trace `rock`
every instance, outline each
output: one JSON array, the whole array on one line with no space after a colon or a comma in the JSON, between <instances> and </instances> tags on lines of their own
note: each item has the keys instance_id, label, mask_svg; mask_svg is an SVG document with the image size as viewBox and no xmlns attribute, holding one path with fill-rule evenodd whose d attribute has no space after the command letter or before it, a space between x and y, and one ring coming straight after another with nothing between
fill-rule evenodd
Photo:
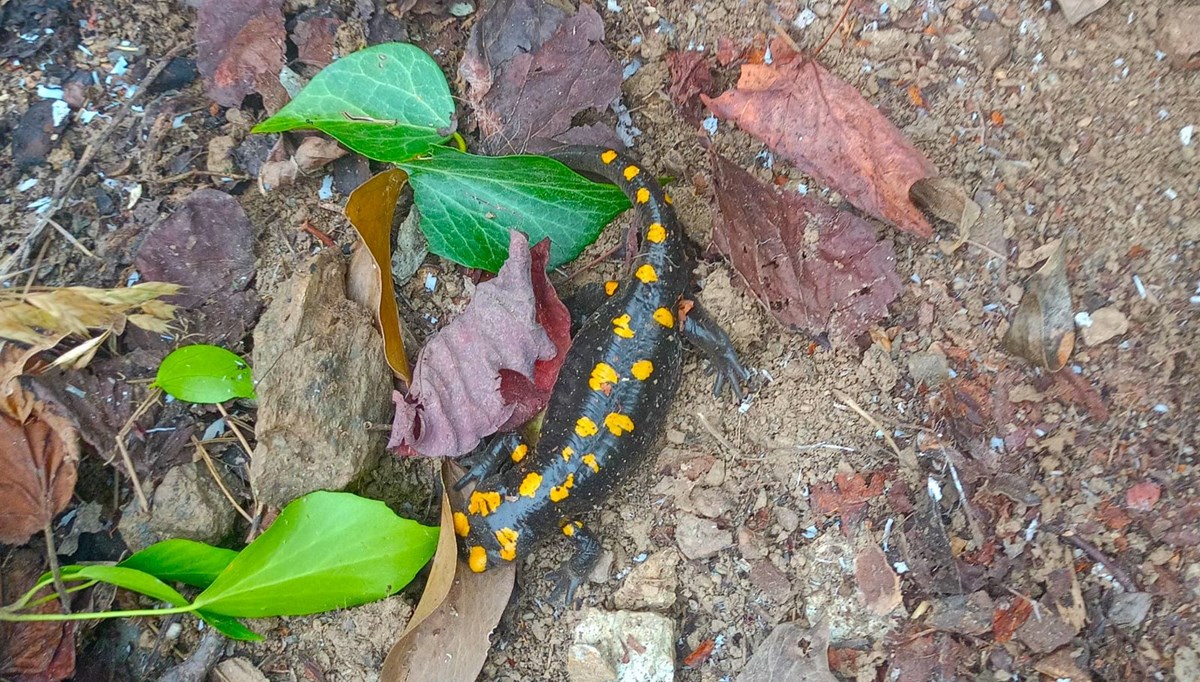
<instances>
[{"instance_id":1,"label":"rock","mask_svg":"<svg viewBox=\"0 0 1200 682\"><path fill-rule=\"evenodd\" d=\"M177 466L168 471L151 498L150 512L139 511L136 499L125 507L118 528L130 550L137 551L166 539L181 538L216 544L232 531L236 513L203 464L197 462Z\"/></svg>"},{"instance_id":2,"label":"rock","mask_svg":"<svg viewBox=\"0 0 1200 682\"><path fill-rule=\"evenodd\" d=\"M706 519L702 519L690 514L680 514L677 522L675 535L677 544L685 557L691 560L709 558L721 550L731 546L733 542L732 533L728 530L721 530L716 523Z\"/></svg>"},{"instance_id":3,"label":"rock","mask_svg":"<svg viewBox=\"0 0 1200 682\"><path fill-rule=\"evenodd\" d=\"M268 678L248 659L240 657L224 660L215 667L210 679L219 680L223 682L268 682Z\"/></svg>"},{"instance_id":4,"label":"rock","mask_svg":"<svg viewBox=\"0 0 1200 682\"><path fill-rule=\"evenodd\" d=\"M1167 54L1173 66L1182 69L1200 69L1200 6L1176 7L1163 10L1164 14L1161 20L1157 40L1160 49Z\"/></svg>"},{"instance_id":5,"label":"rock","mask_svg":"<svg viewBox=\"0 0 1200 682\"><path fill-rule=\"evenodd\" d=\"M232 155L237 146L237 144L231 135L220 135L209 140L206 167L210 173L221 174L230 174L234 172L235 168Z\"/></svg>"},{"instance_id":6,"label":"rock","mask_svg":"<svg viewBox=\"0 0 1200 682\"><path fill-rule=\"evenodd\" d=\"M889 28L863 34L863 38L867 43L866 50L867 56L874 60L885 61L896 56L909 46L909 34L901 29L893 28Z\"/></svg>"},{"instance_id":7,"label":"rock","mask_svg":"<svg viewBox=\"0 0 1200 682\"><path fill-rule=\"evenodd\" d=\"M761 534L760 534L743 526L738 528L737 535L737 543L742 556L747 561L753 561L764 558L766 554L766 544Z\"/></svg>"},{"instance_id":8,"label":"rock","mask_svg":"<svg viewBox=\"0 0 1200 682\"><path fill-rule=\"evenodd\" d=\"M1145 619L1152 605L1152 597L1149 593L1139 592L1132 593L1121 593L1116 595L1108 611L1108 617L1116 624L1121 626L1134 627L1141 624Z\"/></svg>"},{"instance_id":9,"label":"rock","mask_svg":"<svg viewBox=\"0 0 1200 682\"><path fill-rule=\"evenodd\" d=\"M1087 345L1094 346L1124 334L1128 331L1128 323L1126 317L1119 309L1110 306L1097 310L1089 315L1090 324L1080 325L1083 339Z\"/></svg>"},{"instance_id":10,"label":"rock","mask_svg":"<svg viewBox=\"0 0 1200 682\"><path fill-rule=\"evenodd\" d=\"M1173 667L1175 679L1180 680L1195 680L1200 679L1200 653L1198 653L1197 648L1187 647L1182 647L1175 652L1175 659ZM1194 638L1193 642L1199 641Z\"/></svg>"},{"instance_id":11,"label":"rock","mask_svg":"<svg viewBox=\"0 0 1200 682\"><path fill-rule=\"evenodd\" d=\"M700 516L715 519L723 516L731 509L731 501L726 493L720 489L698 486L692 490L689 499L689 505L687 510L695 513Z\"/></svg>"},{"instance_id":12,"label":"rock","mask_svg":"<svg viewBox=\"0 0 1200 682\"><path fill-rule=\"evenodd\" d=\"M981 590L969 595L956 595L937 600L934 604L929 623L939 629L971 636L977 636L991 631L993 618L994 604L987 592Z\"/></svg>"},{"instance_id":13,"label":"rock","mask_svg":"<svg viewBox=\"0 0 1200 682\"><path fill-rule=\"evenodd\" d=\"M1059 0L1058 4L1069 23L1076 24L1084 18L1107 4L1109 0Z\"/></svg>"},{"instance_id":14,"label":"rock","mask_svg":"<svg viewBox=\"0 0 1200 682\"><path fill-rule=\"evenodd\" d=\"M977 49L984 74L990 74L1003 62L1008 58L1011 52L1011 43L1008 30L996 24L992 24L979 32Z\"/></svg>"},{"instance_id":15,"label":"rock","mask_svg":"<svg viewBox=\"0 0 1200 682\"><path fill-rule=\"evenodd\" d=\"M909 357L909 371L914 383L923 383L931 387L937 386L949 376L949 368L947 360L943 354L935 352L918 352Z\"/></svg>"},{"instance_id":16,"label":"rock","mask_svg":"<svg viewBox=\"0 0 1200 682\"><path fill-rule=\"evenodd\" d=\"M769 560L764 559L752 562L749 574L749 582L762 591L763 595L777 604L784 604L791 598L793 591L791 584L786 575Z\"/></svg>"},{"instance_id":17,"label":"rock","mask_svg":"<svg viewBox=\"0 0 1200 682\"><path fill-rule=\"evenodd\" d=\"M369 311L345 298L346 264L340 254L326 250L309 260L263 315L254 332L254 367L278 369L265 372L257 387L259 406L257 427L258 441L251 463L257 500L272 506L281 506L313 490L341 490L355 481L376 462L386 443L387 431L367 427L389 424L391 412L392 376L385 359L382 342Z\"/></svg>"},{"instance_id":18,"label":"rock","mask_svg":"<svg viewBox=\"0 0 1200 682\"><path fill-rule=\"evenodd\" d=\"M1067 680L1084 682L1092 679L1091 675L1079 666L1071 655L1071 649L1067 647L1035 662L1035 669L1052 679L1059 680Z\"/></svg>"},{"instance_id":19,"label":"rock","mask_svg":"<svg viewBox=\"0 0 1200 682\"><path fill-rule=\"evenodd\" d=\"M798 528L800 520L799 514L793 510L785 507L777 507L774 511L778 522L783 530L788 533L794 532Z\"/></svg>"},{"instance_id":20,"label":"rock","mask_svg":"<svg viewBox=\"0 0 1200 682\"><path fill-rule=\"evenodd\" d=\"M1077 632L1055 612L1043 604L1039 610L1040 614L1031 615L1016 631L1016 637L1035 653L1044 654L1049 653L1071 642Z\"/></svg>"},{"instance_id":21,"label":"rock","mask_svg":"<svg viewBox=\"0 0 1200 682\"><path fill-rule=\"evenodd\" d=\"M657 614L629 611L609 612L594 608L584 610L581 622L575 628L574 638L567 660L568 679L574 682L670 682L674 679L674 626L672 620Z\"/></svg>"},{"instance_id":22,"label":"rock","mask_svg":"<svg viewBox=\"0 0 1200 682\"><path fill-rule=\"evenodd\" d=\"M678 580L676 571L680 558L679 553L673 549L665 549L652 555L643 563L633 568L613 596L615 607L624 610L641 610L664 611L675 605Z\"/></svg>"}]
</instances>

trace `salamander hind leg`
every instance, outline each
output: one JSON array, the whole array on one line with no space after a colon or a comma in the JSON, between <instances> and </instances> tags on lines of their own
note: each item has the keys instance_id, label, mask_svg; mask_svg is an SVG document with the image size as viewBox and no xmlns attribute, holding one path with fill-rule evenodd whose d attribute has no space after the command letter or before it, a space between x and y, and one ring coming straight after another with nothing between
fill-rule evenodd
<instances>
[{"instance_id":1,"label":"salamander hind leg","mask_svg":"<svg viewBox=\"0 0 1200 682\"><path fill-rule=\"evenodd\" d=\"M682 319L681 333L685 341L705 355L710 362L715 375L714 388L714 395L719 396L727 383L736 399L740 402L743 396L742 387L750 380L751 372L742 365L727 333L696 301L690 301L691 305Z\"/></svg>"},{"instance_id":2,"label":"salamander hind leg","mask_svg":"<svg viewBox=\"0 0 1200 682\"><path fill-rule=\"evenodd\" d=\"M565 561L558 569L547 574L547 580L553 583L549 597L551 603L567 606L573 602L575 591L587 578L599 559L603 549L597 537L583 526L581 521L571 521L562 525L562 532L576 542L575 554Z\"/></svg>"}]
</instances>

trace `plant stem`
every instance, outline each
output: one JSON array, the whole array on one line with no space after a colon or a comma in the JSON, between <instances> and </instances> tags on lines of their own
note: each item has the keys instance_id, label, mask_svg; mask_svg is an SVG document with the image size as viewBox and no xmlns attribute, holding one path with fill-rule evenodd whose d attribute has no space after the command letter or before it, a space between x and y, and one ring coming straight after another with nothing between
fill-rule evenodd
<instances>
[{"instance_id":1,"label":"plant stem","mask_svg":"<svg viewBox=\"0 0 1200 682\"><path fill-rule=\"evenodd\" d=\"M0 611L0 621L20 622L37 621L60 621L144 617L155 617L181 613L187 613L195 610L195 605L187 605L162 609L143 609L116 611L75 613L67 614L16 614Z\"/></svg>"},{"instance_id":2,"label":"plant stem","mask_svg":"<svg viewBox=\"0 0 1200 682\"><path fill-rule=\"evenodd\" d=\"M49 562L54 585L60 602L60 609L65 614L70 614L68 595L65 585L62 579L61 569L57 557L57 551L54 543L53 534L53 530L48 520L43 529L46 545L48 562Z\"/></svg>"}]
</instances>

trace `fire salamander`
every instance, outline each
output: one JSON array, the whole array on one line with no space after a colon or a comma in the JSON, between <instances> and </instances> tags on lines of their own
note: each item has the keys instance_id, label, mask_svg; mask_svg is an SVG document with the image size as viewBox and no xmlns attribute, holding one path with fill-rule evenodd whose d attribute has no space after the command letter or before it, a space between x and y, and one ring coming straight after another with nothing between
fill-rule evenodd
<instances>
[{"instance_id":1,"label":"fire salamander","mask_svg":"<svg viewBox=\"0 0 1200 682\"><path fill-rule=\"evenodd\" d=\"M479 462L458 484L459 489L472 480L479 481L464 510L455 512L454 523L468 565L475 573L527 555L539 542L559 532L576 541L576 554L548 577L556 583L552 598L568 601L600 555L601 545L580 518L600 505L614 491L627 484L639 465L653 461L652 448L679 387L683 340L691 342L711 359L717 374L716 392L728 381L736 397L749 376L736 357L727 335L692 300L680 307L691 282L691 266L669 196L649 172L613 149L571 146L548 154L574 170L615 183L628 195L639 214L641 245L632 266L632 276L625 281L607 281L575 298L599 303L580 323L551 397L537 444L531 448L517 433L497 437L477 458Z\"/></svg>"}]
</instances>

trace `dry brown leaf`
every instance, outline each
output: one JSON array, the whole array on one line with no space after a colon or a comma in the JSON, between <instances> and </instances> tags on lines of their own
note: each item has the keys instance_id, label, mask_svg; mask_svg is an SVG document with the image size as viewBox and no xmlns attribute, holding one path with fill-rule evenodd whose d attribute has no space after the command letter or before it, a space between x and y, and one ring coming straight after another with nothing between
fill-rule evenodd
<instances>
[{"instance_id":1,"label":"dry brown leaf","mask_svg":"<svg viewBox=\"0 0 1200 682\"><path fill-rule=\"evenodd\" d=\"M1065 265L1065 248L1061 242L1037 272L1029 278L1024 295L1004 339L1004 346L1009 353L1025 359L1037 366L1055 373L1066 365L1073 349L1075 338L1072 306Z\"/></svg>"},{"instance_id":2,"label":"dry brown leaf","mask_svg":"<svg viewBox=\"0 0 1200 682\"><path fill-rule=\"evenodd\" d=\"M297 169L303 173L310 173L333 161L344 156L349 153L334 140L320 136L311 136L303 139L297 148L293 156Z\"/></svg>"},{"instance_id":3,"label":"dry brown leaf","mask_svg":"<svg viewBox=\"0 0 1200 682\"><path fill-rule=\"evenodd\" d=\"M18 682L51 682L71 678L75 671L75 636L77 622L51 622L0 622L0 679L12 679ZM0 604L7 603L33 586L45 569L43 552L31 549L20 549L5 557L3 569L0 573ZM29 609L35 613L58 613L60 606L56 600Z\"/></svg>"},{"instance_id":4,"label":"dry brown leaf","mask_svg":"<svg viewBox=\"0 0 1200 682\"><path fill-rule=\"evenodd\" d=\"M902 603L899 577L890 565L884 552L876 545L872 543L862 548L855 557L855 573L862 602L874 613L881 616L889 614Z\"/></svg>"},{"instance_id":5,"label":"dry brown leaf","mask_svg":"<svg viewBox=\"0 0 1200 682\"><path fill-rule=\"evenodd\" d=\"M441 535L426 589L407 627L386 658L380 676L381 682L414 682L418 680L438 680L442 682L472 682L478 678L490 648L490 635L504 612L514 585L515 564L508 564L480 573L472 573L459 560L451 513L451 506L463 507L462 494L453 493L455 505L446 494L442 502ZM464 471L448 461L442 468L443 488L449 491Z\"/></svg>"},{"instance_id":6,"label":"dry brown leaf","mask_svg":"<svg viewBox=\"0 0 1200 682\"><path fill-rule=\"evenodd\" d=\"M31 413L24 419L0 413L0 544L23 544L34 534L43 530L70 501L76 480L79 449L77 432L66 420L48 411L43 404L35 404Z\"/></svg>"},{"instance_id":7,"label":"dry brown leaf","mask_svg":"<svg viewBox=\"0 0 1200 682\"><path fill-rule=\"evenodd\" d=\"M777 154L817 177L842 194L854 206L901 229L923 237L932 236L932 227L910 199L909 190L916 181L937 174L931 162L889 121L854 88L813 61L801 57L777 41L771 46L776 60L771 64L743 64L738 86L714 99L701 95L709 109L766 143Z\"/></svg>"},{"instance_id":8,"label":"dry brown leaf","mask_svg":"<svg viewBox=\"0 0 1200 682\"><path fill-rule=\"evenodd\" d=\"M738 682L774 682L784 680L803 680L807 682L837 682L829 668L828 653L830 633L825 623L818 623L812 630L806 630L793 623L786 623L777 626L759 646L738 677Z\"/></svg>"},{"instance_id":9,"label":"dry brown leaf","mask_svg":"<svg viewBox=\"0 0 1200 682\"><path fill-rule=\"evenodd\" d=\"M941 250L948 255L954 252L969 240L973 228L982 215L982 208L969 197L961 184L951 179L938 177L919 180L910 188L910 197L914 203L939 219L957 225L958 233L954 241L938 243Z\"/></svg>"},{"instance_id":10,"label":"dry brown leaf","mask_svg":"<svg viewBox=\"0 0 1200 682\"><path fill-rule=\"evenodd\" d=\"M285 63L285 42L284 17L280 9L281 0L204 0L199 6L196 19L197 68L208 83L208 95L221 106L238 107L246 95L256 92L273 79L275 87L279 86L278 76Z\"/></svg>"},{"instance_id":11,"label":"dry brown leaf","mask_svg":"<svg viewBox=\"0 0 1200 682\"><path fill-rule=\"evenodd\" d=\"M386 358L394 374L408 383L413 381L404 346L402 328L394 295L391 268L391 233L396 204L408 177L403 170L393 169L376 175L351 193L344 212L355 228L374 261L377 292L387 292L388 296L377 294L378 299L363 304L379 303L370 309L374 312L384 340Z\"/></svg>"}]
</instances>

